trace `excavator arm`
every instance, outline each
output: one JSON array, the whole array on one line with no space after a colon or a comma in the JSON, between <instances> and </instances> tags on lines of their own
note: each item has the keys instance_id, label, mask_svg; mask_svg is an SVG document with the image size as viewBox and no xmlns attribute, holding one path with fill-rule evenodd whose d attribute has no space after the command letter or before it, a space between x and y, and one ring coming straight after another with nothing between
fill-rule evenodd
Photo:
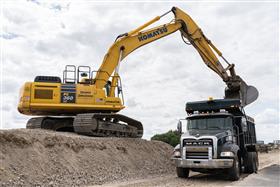
<instances>
[{"instance_id":1,"label":"excavator arm","mask_svg":"<svg viewBox=\"0 0 280 187\"><path fill-rule=\"evenodd\" d=\"M125 57L138 48L144 45L152 42L180 30L184 42L192 45L198 52L206 65L221 77L222 79L227 85L225 92L225 98L239 98L244 106L249 104L256 100L258 96L258 92L256 88L252 86L248 86L239 76L235 74L234 65L229 63L222 55L222 54L203 33L202 31L189 15L184 12L177 7L173 7L172 10L160 16L155 17L155 18L134 30L118 36L116 40L109 49L95 77L95 84L97 88L102 89L106 84L112 74L114 73L109 94L109 96L114 97L116 86L117 88L118 72L120 63ZM171 11L174 13L175 18L172 22L147 30L142 30L157 21ZM225 69L218 59L216 54L222 58L228 65ZM185 41L186 38L189 42Z\"/></svg>"}]
</instances>

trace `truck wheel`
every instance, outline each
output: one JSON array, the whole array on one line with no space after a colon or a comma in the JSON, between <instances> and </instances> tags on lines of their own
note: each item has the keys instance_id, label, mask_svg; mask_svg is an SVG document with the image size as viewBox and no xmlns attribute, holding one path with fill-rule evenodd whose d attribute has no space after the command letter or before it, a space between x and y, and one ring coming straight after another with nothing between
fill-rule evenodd
<instances>
[{"instance_id":1,"label":"truck wheel","mask_svg":"<svg viewBox=\"0 0 280 187\"><path fill-rule=\"evenodd\" d=\"M255 160L256 168L255 173L257 173L259 165L258 152L255 152L256 158L255 156Z\"/></svg>"},{"instance_id":2,"label":"truck wheel","mask_svg":"<svg viewBox=\"0 0 280 187\"><path fill-rule=\"evenodd\" d=\"M228 172L230 180L234 181L239 180L240 176L240 161L238 157L239 156L236 156L233 161L233 165L232 168L230 168Z\"/></svg>"},{"instance_id":3,"label":"truck wheel","mask_svg":"<svg viewBox=\"0 0 280 187\"><path fill-rule=\"evenodd\" d=\"M258 168L258 160L256 152L248 152L246 162L247 163L245 167L245 169L246 173L252 174L251 173L257 172Z\"/></svg>"},{"instance_id":4,"label":"truck wheel","mask_svg":"<svg viewBox=\"0 0 280 187\"><path fill-rule=\"evenodd\" d=\"M253 152L253 172L257 173L258 169L258 156L256 152Z\"/></svg>"},{"instance_id":5,"label":"truck wheel","mask_svg":"<svg viewBox=\"0 0 280 187\"><path fill-rule=\"evenodd\" d=\"M188 178L189 174L189 170L190 169L186 168L177 167L176 170L177 176L180 178Z\"/></svg>"}]
</instances>

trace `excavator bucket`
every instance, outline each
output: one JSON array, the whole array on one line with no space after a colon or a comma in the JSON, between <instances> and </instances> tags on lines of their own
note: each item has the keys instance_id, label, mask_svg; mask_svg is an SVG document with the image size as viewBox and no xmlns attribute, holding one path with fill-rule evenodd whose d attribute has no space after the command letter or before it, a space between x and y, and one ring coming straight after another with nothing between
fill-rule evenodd
<instances>
[{"instance_id":1,"label":"excavator bucket","mask_svg":"<svg viewBox=\"0 0 280 187\"><path fill-rule=\"evenodd\" d=\"M240 99L241 103L242 106L244 107L255 101L258 97L259 94L257 89L254 86L248 85L238 76L233 79L235 80L231 80L227 82L226 81L227 86L225 90L225 99Z\"/></svg>"}]
</instances>

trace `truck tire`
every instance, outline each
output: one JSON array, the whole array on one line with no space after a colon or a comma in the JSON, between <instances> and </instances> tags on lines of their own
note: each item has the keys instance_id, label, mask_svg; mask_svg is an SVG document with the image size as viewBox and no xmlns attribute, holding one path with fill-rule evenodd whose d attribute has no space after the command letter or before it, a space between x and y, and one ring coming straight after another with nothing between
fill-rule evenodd
<instances>
[{"instance_id":1,"label":"truck tire","mask_svg":"<svg viewBox=\"0 0 280 187\"><path fill-rule=\"evenodd\" d=\"M234 181L239 180L240 176L240 171L241 173L240 166L240 160L238 156L236 156L235 158L234 156L233 165L228 171L229 177L230 180Z\"/></svg>"},{"instance_id":2,"label":"truck tire","mask_svg":"<svg viewBox=\"0 0 280 187\"><path fill-rule=\"evenodd\" d=\"M258 158L256 152L248 152L246 160L245 172L250 174L256 172L257 172L258 168Z\"/></svg>"},{"instance_id":3,"label":"truck tire","mask_svg":"<svg viewBox=\"0 0 280 187\"><path fill-rule=\"evenodd\" d=\"M189 170L190 169L186 168L177 167L176 170L177 176L180 178L188 178L189 174Z\"/></svg>"},{"instance_id":4,"label":"truck tire","mask_svg":"<svg viewBox=\"0 0 280 187\"><path fill-rule=\"evenodd\" d=\"M256 168L255 173L259 172L258 171L259 165L258 152L256 151L255 153L256 157L254 158L256 158L255 162L256 164Z\"/></svg>"}]
</instances>

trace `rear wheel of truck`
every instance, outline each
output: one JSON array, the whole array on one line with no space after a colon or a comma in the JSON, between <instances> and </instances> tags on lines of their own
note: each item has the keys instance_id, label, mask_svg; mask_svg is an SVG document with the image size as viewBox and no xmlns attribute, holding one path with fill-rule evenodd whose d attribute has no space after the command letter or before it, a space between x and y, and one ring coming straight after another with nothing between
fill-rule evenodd
<instances>
[{"instance_id":1,"label":"rear wheel of truck","mask_svg":"<svg viewBox=\"0 0 280 187\"><path fill-rule=\"evenodd\" d=\"M240 167L240 161L238 157L239 156L236 156L233 161L233 166L228 170L229 178L230 180L234 181L239 180L240 176L240 170L241 172Z\"/></svg>"},{"instance_id":2,"label":"rear wheel of truck","mask_svg":"<svg viewBox=\"0 0 280 187\"><path fill-rule=\"evenodd\" d=\"M245 171L247 173L251 173L249 174L256 172L257 172L258 168L258 160L257 153L255 152L248 152L246 160Z\"/></svg>"},{"instance_id":3,"label":"rear wheel of truck","mask_svg":"<svg viewBox=\"0 0 280 187\"><path fill-rule=\"evenodd\" d=\"M186 168L177 167L176 170L177 176L180 178L188 178L189 174L189 170L190 169Z\"/></svg>"}]
</instances>

